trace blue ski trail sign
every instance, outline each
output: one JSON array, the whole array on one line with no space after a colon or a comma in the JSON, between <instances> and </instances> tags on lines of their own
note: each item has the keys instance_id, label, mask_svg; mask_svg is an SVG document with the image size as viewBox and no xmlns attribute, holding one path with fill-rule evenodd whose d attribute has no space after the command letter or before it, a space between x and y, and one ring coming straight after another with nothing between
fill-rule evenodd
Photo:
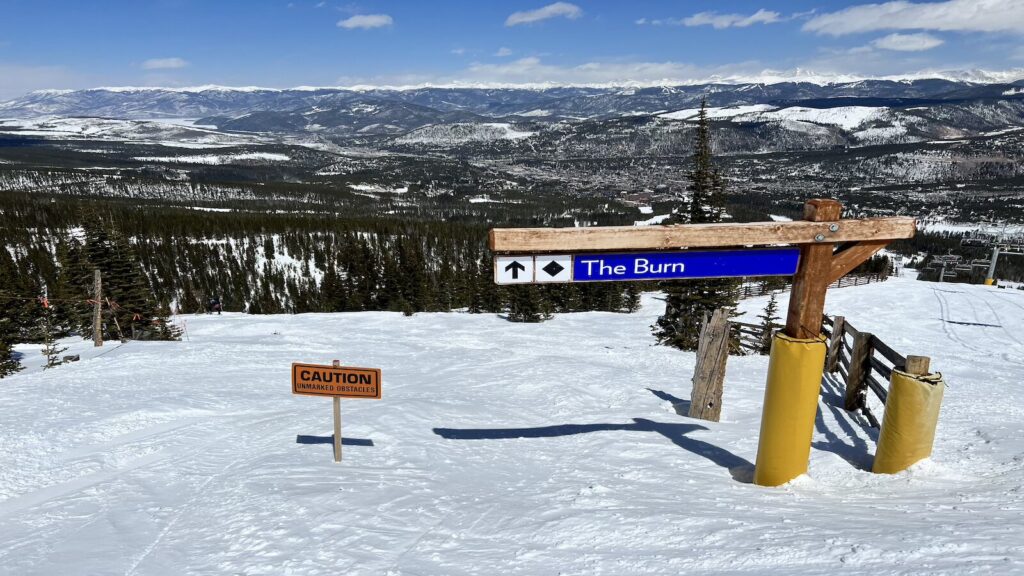
<instances>
[{"instance_id":1,"label":"blue ski trail sign","mask_svg":"<svg viewBox=\"0 0 1024 576\"><path fill-rule=\"evenodd\" d=\"M500 256L495 263L495 279L498 284L524 283L632 281L733 277L788 276L796 273L800 252L796 247L702 251L666 251L642 253L591 253L567 255L540 255ZM509 270L517 272L515 278L510 277Z\"/></svg>"}]
</instances>

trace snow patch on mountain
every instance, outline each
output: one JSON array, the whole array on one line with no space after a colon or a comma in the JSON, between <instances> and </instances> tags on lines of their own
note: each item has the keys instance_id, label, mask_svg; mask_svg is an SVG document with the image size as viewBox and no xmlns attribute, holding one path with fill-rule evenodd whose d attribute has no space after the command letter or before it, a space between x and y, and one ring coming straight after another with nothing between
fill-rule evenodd
<instances>
[{"instance_id":1,"label":"snow patch on mountain","mask_svg":"<svg viewBox=\"0 0 1024 576\"><path fill-rule=\"evenodd\" d=\"M348 184L349 188L361 192L373 194L404 194L408 192L409 188L408 186L393 188L386 187L375 184Z\"/></svg>"},{"instance_id":2,"label":"snow patch on mountain","mask_svg":"<svg viewBox=\"0 0 1024 576\"><path fill-rule=\"evenodd\" d=\"M451 124L435 124L416 129L396 139L395 143L406 144L455 145L470 142L504 140L519 140L534 136L534 132L520 130L507 123L455 123Z\"/></svg>"},{"instance_id":3,"label":"snow patch on mountain","mask_svg":"<svg viewBox=\"0 0 1024 576\"><path fill-rule=\"evenodd\" d=\"M223 133L209 127L193 124L191 120L168 121L164 120L130 120L84 117L43 116L34 118L0 119L0 132L12 135L65 139L140 142L158 142L165 145L179 147L208 147L231 146L269 142L266 138L249 135Z\"/></svg>"},{"instance_id":4,"label":"snow patch on mountain","mask_svg":"<svg viewBox=\"0 0 1024 576\"><path fill-rule=\"evenodd\" d=\"M756 105L733 106L727 107L710 107L705 110L709 119L716 119L733 118L751 114L776 110L777 107L764 104L758 104ZM659 117L670 120L693 120L697 119L700 109L694 108L660 114Z\"/></svg>"},{"instance_id":5,"label":"snow patch on mountain","mask_svg":"<svg viewBox=\"0 0 1024 576\"><path fill-rule=\"evenodd\" d=\"M794 120L808 122L815 124L837 126L845 130L852 130L871 120L880 119L889 109L885 107L849 106L824 109L795 106L778 110L759 113L755 117L766 120ZM734 119L734 121L743 121L752 115Z\"/></svg>"},{"instance_id":6,"label":"snow patch on mountain","mask_svg":"<svg viewBox=\"0 0 1024 576\"><path fill-rule=\"evenodd\" d=\"M134 160L147 162L200 164L215 165L228 164L241 161L256 161L279 162L287 161L291 159L288 155L276 153L254 152L229 155L202 155L180 156L151 156L133 157Z\"/></svg>"}]
</instances>

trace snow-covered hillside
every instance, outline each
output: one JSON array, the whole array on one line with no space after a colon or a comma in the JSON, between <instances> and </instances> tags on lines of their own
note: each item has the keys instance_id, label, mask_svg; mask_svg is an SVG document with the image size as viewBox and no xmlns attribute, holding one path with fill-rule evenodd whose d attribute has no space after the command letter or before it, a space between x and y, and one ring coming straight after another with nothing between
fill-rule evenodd
<instances>
[{"instance_id":1,"label":"snow-covered hillside","mask_svg":"<svg viewBox=\"0 0 1024 576\"><path fill-rule=\"evenodd\" d=\"M766 357L732 357L728 363L722 423L691 420L685 414L694 356L655 345L649 328L663 304L650 295L639 314L584 313L559 316L541 325L513 324L492 315L367 313L285 316L186 316L188 339L177 343L109 343L98 351L76 343L93 358L42 372L37 365L0 383L0 574L672 574L1009 574L1024 571L1024 387L1024 292L895 280L830 292L827 308L907 354L929 355L949 381L933 458L893 477L869 473L876 433L839 407L841 392L831 379L825 382L814 437L810 474L776 490L749 485L756 450ZM289 394L289 364L329 360L383 368L383 400L343 402L345 462L332 463L330 401ZM749 320L765 304L762 299L743 302ZM39 364L38 350L21 347L29 363Z\"/></svg>"},{"instance_id":2,"label":"snow-covered hillside","mask_svg":"<svg viewBox=\"0 0 1024 576\"><path fill-rule=\"evenodd\" d=\"M273 140L252 135L230 134L219 132L210 126L194 125L191 121L157 120L148 121L99 118L55 117L51 116L31 119L0 119L0 134L8 136L35 136L67 140L97 140L153 143L165 146L187 148L214 148L266 143Z\"/></svg>"},{"instance_id":3,"label":"snow-covered hillside","mask_svg":"<svg viewBox=\"0 0 1024 576\"><path fill-rule=\"evenodd\" d=\"M401 144L424 144L444 146L461 144L469 142L503 140L516 140L530 137L534 132L518 130L513 125L506 123L482 123L476 124L458 123L456 124L443 124L426 126L412 131L394 141Z\"/></svg>"}]
</instances>

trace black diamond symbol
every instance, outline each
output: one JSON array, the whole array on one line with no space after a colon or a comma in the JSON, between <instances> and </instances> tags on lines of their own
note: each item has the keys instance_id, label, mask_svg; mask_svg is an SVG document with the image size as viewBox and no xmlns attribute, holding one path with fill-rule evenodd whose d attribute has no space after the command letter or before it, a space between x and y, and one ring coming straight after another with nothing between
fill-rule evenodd
<instances>
[{"instance_id":1,"label":"black diamond symbol","mask_svg":"<svg viewBox=\"0 0 1024 576\"><path fill-rule=\"evenodd\" d=\"M541 269L554 278L556 276L565 269L564 267L559 264L555 261L551 261L545 266Z\"/></svg>"}]
</instances>

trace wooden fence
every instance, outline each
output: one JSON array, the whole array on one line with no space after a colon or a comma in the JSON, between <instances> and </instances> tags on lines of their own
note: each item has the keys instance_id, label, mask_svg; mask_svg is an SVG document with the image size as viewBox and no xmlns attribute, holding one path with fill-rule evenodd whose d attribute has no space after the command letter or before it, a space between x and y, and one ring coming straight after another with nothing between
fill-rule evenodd
<instances>
[{"instance_id":1,"label":"wooden fence","mask_svg":"<svg viewBox=\"0 0 1024 576\"><path fill-rule=\"evenodd\" d=\"M826 316L823 320L823 332L828 338L829 345L825 366L825 372L841 374L846 385L845 400L845 409L851 411L860 410L874 428L879 428L879 423L867 404L867 392L873 393L884 406L888 393L887 385L894 369L907 370L907 357L898 353L871 333L858 330L841 316L837 316L833 319Z\"/></svg>"},{"instance_id":2,"label":"wooden fence","mask_svg":"<svg viewBox=\"0 0 1024 576\"><path fill-rule=\"evenodd\" d=\"M734 321L730 321L730 335L735 347L739 353L746 355L757 354L766 354L770 345L770 341L771 335L766 335L764 326L760 324L745 323ZM772 324L772 334L783 327L781 324Z\"/></svg>"},{"instance_id":3,"label":"wooden fence","mask_svg":"<svg viewBox=\"0 0 1024 576\"><path fill-rule=\"evenodd\" d=\"M845 385L845 395L844 406L846 410L862 412L873 427L880 428L879 423L867 403L867 396L870 392L884 405L888 395L888 384L894 369L915 373L927 373L927 367L922 371L913 363L928 360L922 357L901 355L871 333L858 330L841 316L831 318L824 316L822 330L828 341L828 349L824 372L840 374ZM766 335L763 325L730 321L730 333L734 350L742 354L763 354ZM772 333L783 327L780 325L772 325Z\"/></svg>"},{"instance_id":4,"label":"wooden fence","mask_svg":"<svg viewBox=\"0 0 1024 576\"><path fill-rule=\"evenodd\" d=\"M741 284L738 290L738 299L745 299L765 295L773 291L788 289L792 283L787 279L784 284L767 285L762 282L745 282ZM840 288L852 286L857 286L886 281L890 275L881 273L872 273L868 274L849 274L830 284L828 288Z\"/></svg>"}]
</instances>

